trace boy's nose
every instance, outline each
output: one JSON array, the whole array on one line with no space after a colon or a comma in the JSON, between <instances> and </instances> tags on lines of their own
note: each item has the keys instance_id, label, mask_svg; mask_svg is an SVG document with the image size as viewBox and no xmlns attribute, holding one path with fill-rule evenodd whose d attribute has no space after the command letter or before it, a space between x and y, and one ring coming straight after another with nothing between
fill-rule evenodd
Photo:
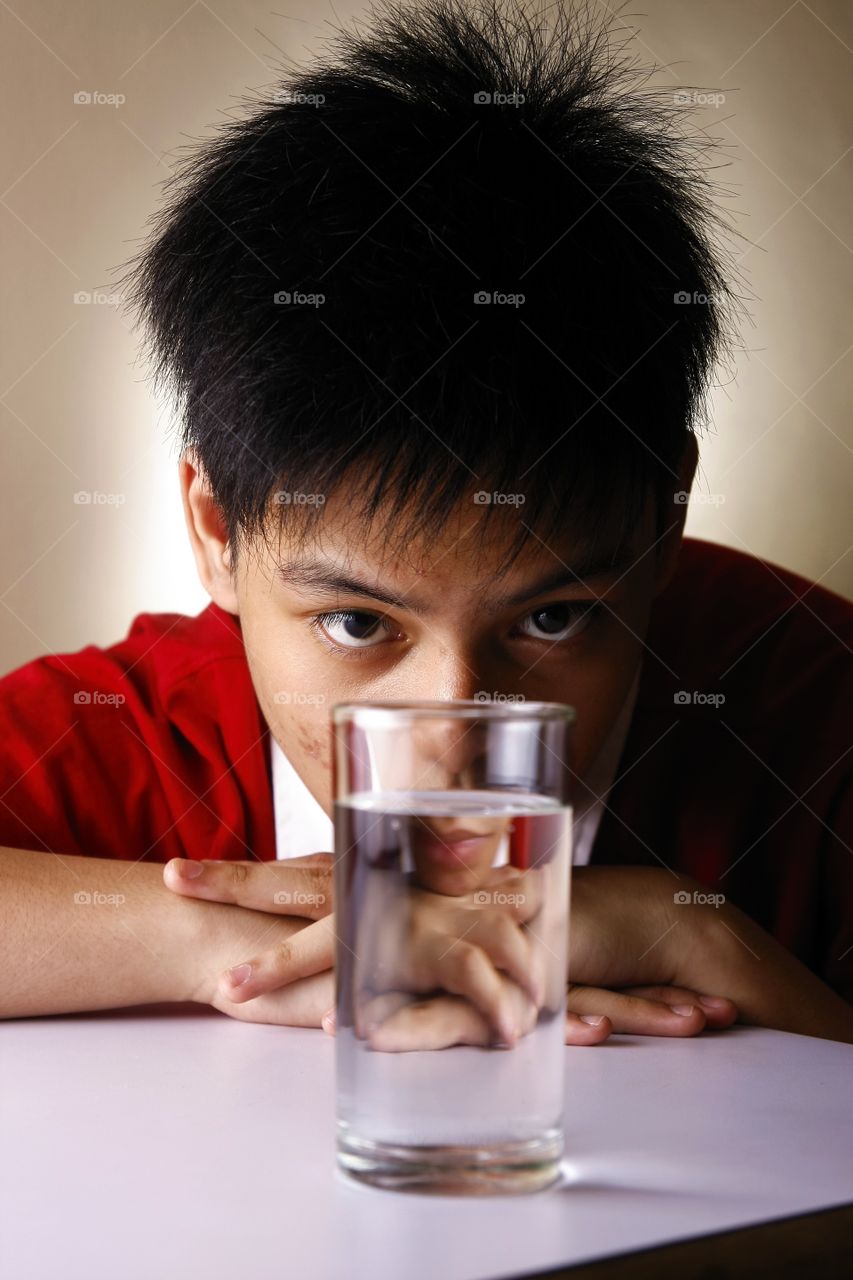
<instances>
[{"instance_id":1,"label":"boy's nose","mask_svg":"<svg viewBox=\"0 0 853 1280\"><path fill-rule=\"evenodd\" d=\"M414 723L413 732L413 744L425 768L434 774L446 775L448 781L453 780L458 783L482 756L485 743L484 726L476 721L451 721L437 718Z\"/></svg>"}]
</instances>

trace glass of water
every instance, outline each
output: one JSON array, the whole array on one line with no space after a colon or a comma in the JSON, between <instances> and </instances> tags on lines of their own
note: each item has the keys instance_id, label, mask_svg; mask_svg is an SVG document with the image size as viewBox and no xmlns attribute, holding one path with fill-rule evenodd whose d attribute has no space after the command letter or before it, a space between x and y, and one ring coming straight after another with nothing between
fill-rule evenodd
<instances>
[{"instance_id":1,"label":"glass of water","mask_svg":"<svg viewBox=\"0 0 853 1280\"><path fill-rule=\"evenodd\" d=\"M452 1194L535 1191L557 1181L562 1154L571 828L569 746L575 712L560 703L459 701L342 703L332 707L335 846L337 1160L345 1174L380 1187Z\"/></svg>"}]
</instances>

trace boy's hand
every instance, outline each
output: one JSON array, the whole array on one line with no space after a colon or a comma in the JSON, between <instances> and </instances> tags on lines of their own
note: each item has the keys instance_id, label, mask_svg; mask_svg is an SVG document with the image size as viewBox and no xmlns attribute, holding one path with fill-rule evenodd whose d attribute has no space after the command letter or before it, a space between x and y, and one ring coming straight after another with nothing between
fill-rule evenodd
<instances>
[{"instance_id":1,"label":"boy's hand","mask_svg":"<svg viewBox=\"0 0 853 1280\"><path fill-rule=\"evenodd\" d=\"M197 998L240 1020L274 1022L286 1025L317 1026L334 1001L334 918L332 914L332 853L320 853L274 863L188 862L173 860L164 867L164 882L175 892L252 909L258 912L304 913L304 925L282 931L282 936L247 962L252 970L247 976L241 964L232 966L241 972L205 973ZM600 1043L613 1032L683 1036L695 1035L706 1026L727 1026L737 1015L731 1001L702 996L693 989L663 985L639 988L637 971L625 991L575 985L569 989L565 1042L584 1046ZM400 1032L403 1048L418 1047L419 1037L463 1043L489 1042L495 1032L476 1007L459 997L447 996L417 1002L417 1011L403 1013L386 1034ZM611 931L600 916L610 897L606 883L599 886L585 909L588 917L586 933L603 941ZM503 883L520 873L509 868L495 868L494 880ZM269 942L278 922L271 918L259 941ZM187 880L179 873L187 866L204 868L201 874ZM686 1017L674 1011L678 1005L693 1009ZM410 997L398 996L398 1005L412 1005ZM618 876L623 868L604 868L605 875L612 870ZM576 886L582 878L575 868Z\"/></svg>"},{"instance_id":2,"label":"boy's hand","mask_svg":"<svg viewBox=\"0 0 853 1280\"><path fill-rule=\"evenodd\" d=\"M699 993L709 1025L721 1025L735 1007L738 1022L853 1043L853 1008L750 917L690 877L651 867L590 866L573 869L569 972L573 982L620 990L631 987L644 1003L637 1006L637 1017L648 1026L649 998L657 986L686 988L686 994ZM598 1007L606 993L581 991L575 985L568 998ZM715 1014L706 1005L712 992L729 998ZM623 1019L629 1011L621 1005Z\"/></svg>"},{"instance_id":3,"label":"boy's hand","mask_svg":"<svg viewBox=\"0 0 853 1280\"><path fill-rule=\"evenodd\" d=\"M419 999L404 991L389 991L368 1000L355 1010L355 1035L366 1040L370 1049L393 1052L447 1048L456 1045L512 1048L522 1036L527 1035L537 1023L539 1009L516 982L499 973L496 977L501 990L506 1029L496 1034L491 1020L464 996L443 994ZM336 1030L335 1019L323 1020L324 1029L332 1033Z\"/></svg>"},{"instance_id":4,"label":"boy's hand","mask_svg":"<svg viewBox=\"0 0 853 1280\"><path fill-rule=\"evenodd\" d=\"M534 1027L543 1004L555 1012L566 1009L566 1043L598 1044L613 1031L688 1037L708 1027L726 1027L736 1020L737 1010L731 1000L698 994L695 989L663 985L614 990L572 984L566 1000L565 976L548 963L549 939L543 935L542 907L545 881L540 872L503 867L494 869L483 887L500 889L500 897L476 891L456 898L414 889L407 900L407 910L379 912L390 924L375 931L381 934L358 990L366 986L372 998L355 1014L356 1032L374 1047L400 1050L456 1044L489 1045L498 1041L511 1046ZM412 995L430 992L428 999L413 1000Z\"/></svg>"},{"instance_id":5,"label":"boy's hand","mask_svg":"<svg viewBox=\"0 0 853 1280\"><path fill-rule=\"evenodd\" d=\"M500 980L499 965L524 985L539 1009L544 995L542 962L519 925L541 909L541 892L533 875L496 867L487 884L501 887L508 906L478 904L477 891L457 899L416 888L407 893L407 910L387 912L389 928L376 931L379 946L371 966L375 991L404 989L418 994L439 987L468 999L507 1042L512 1042L523 1019L517 1015L515 984ZM329 998L312 1024L319 1026L322 1014L333 1001L333 985L316 982L325 972L331 979L335 953L334 917L332 913L332 853L320 853L273 863L172 860L164 869L164 883L176 892L258 911L305 916L306 925L224 972L213 987L204 979L199 998L235 1015L237 1006L247 1006L239 1016L248 1019L263 1012L265 1022L275 1007L272 995L298 981L305 991L328 990Z\"/></svg>"},{"instance_id":6,"label":"boy's hand","mask_svg":"<svg viewBox=\"0 0 853 1280\"><path fill-rule=\"evenodd\" d=\"M176 894L235 907L233 913L217 914L214 929L200 916L193 956L188 957L192 989L185 998L210 1005L240 1020L309 1027L319 1027L322 1015L334 1001L334 919L332 913L332 853L318 853L282 862L249 862L172 860L163 867L164 884ZM235 963L254 948L264 947L247 976L244 966ZM270 980L270 970L287 973L287 980Z\"/></svg>"},{"instance_id":7,"label":"boy's hand","mask_svg":"<svg viewBox=\"0 0 853 1280\"><path fill-rule=\"evenodd\" d=\"M381 998L386 992L418 995L440 990L451 998L452 1007L467 1003L471 1005L470 1026L484 1024L504 1042L512 1044L531 1015L535 1015L546 999L547 968L542 947L524 925L534 920L542 908L542 882L539 873L497 867L481 887L466 894L448 896L410 884L391 882L377 886L377 897L368 907L372 914L364 929L365 954L355 957L355 987L361 999ZM500 888L499 895L488 890Z\"/></svg>"},{"instance_id":8,"label":"boy's hand","mask_svg":"<svg viewBox=\"0 0 853 1280\"><path fill-rule=\"evenodd\" d=\"M332 912L333 874L333 853L319 852L299 857L277 861L240 861L172 859L164 865L163 873L165 885L177 894L237 905L257 910L318 919Z\"/></svg>"},{"instance_id":9,"label":"boy's hand","mask_svg":"<svg viewBox=\"0 0 853 1280\"><path fill-rule=\"evenodd\" d=\"M570 988L565 1028L565 1044L578 1046L600 1044L615 1031L685 1037L695 1035L704 1028L721 1028L732 1024L738 1012L730 1000L702 998L695 992L673 987L653 987L614 992L589 988ZM457 1045L495 1047L494 1032L487 1019L465 998L441 995L418 999L405 992L388 992L367 1002L356 1014L356 1034L374 1049L396 1052L445 1048ZM511 1047L536 1026L538 1011L517 985L501 977L507 998L515 1012L517 1034L502 1042ZM332 1035L337 1031L333 1008L322 1019L322 1028ZM572 1011L573 1002L577 1007L609 1009L609 1014L584 1014ZM690 1014L677 1014L676 1008L689 1008Z\"/></svg>"}]
</instances>

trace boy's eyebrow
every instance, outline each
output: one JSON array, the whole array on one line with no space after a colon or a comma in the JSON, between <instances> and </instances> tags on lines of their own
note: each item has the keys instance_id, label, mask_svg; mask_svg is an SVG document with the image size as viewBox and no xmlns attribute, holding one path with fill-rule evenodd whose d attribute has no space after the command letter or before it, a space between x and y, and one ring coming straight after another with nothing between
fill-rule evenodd
<instances>
[{"instance_id":1,"label":"boy's eyebrow","mask_svg":"<svg viewBox=\"0 0 853 1280\"><path fill-rule=\"evenodd\" d=\"M434 611L430 606L343 572L325 560L298 559L277 563L277 573L281 580L298 591L326 594L351 594L369 597L385 604L404 609L420 617ZM636 559L635 555L621 551L604 557L591 558L573 568L562 566L517 592L481 602L478 606L488 613L496 613L562 587L584 584L590 580L613 576L628 569Z\"/></svg>"}]
</instances>

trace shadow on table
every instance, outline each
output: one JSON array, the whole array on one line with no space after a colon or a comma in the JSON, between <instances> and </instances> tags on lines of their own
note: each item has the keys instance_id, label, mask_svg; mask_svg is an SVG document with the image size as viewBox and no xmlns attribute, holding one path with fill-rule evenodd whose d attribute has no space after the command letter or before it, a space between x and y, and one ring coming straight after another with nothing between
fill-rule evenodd
<instances>
[{"instance_id":1,"label":"shadow on table","mask_svg":"<svg viewBox=\"0 0 853 1280\"><path fill-rule=\"evenodd\" d=\"M103 1018L129 1020L153 1017L185 1017L189 1016L206 1017L228 1017L212 1006L191 1002L185 1003L161 1003L48 1015L43 1016L52 1019L98 1019Z\"/></svg>"}]
</instances>

